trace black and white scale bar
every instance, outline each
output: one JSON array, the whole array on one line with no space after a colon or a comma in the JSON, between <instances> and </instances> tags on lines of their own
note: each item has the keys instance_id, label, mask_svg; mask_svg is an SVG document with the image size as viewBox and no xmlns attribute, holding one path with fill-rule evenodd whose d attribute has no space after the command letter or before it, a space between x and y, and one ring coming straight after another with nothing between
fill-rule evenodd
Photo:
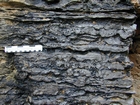
<instances>
[{"instance_id":1,"label":"black and white scale bar","mask_svg":"<svg viewBox=\"0 0 140 105\"><path fill-rule=\"evenodd\" d=\"M43 50L43 46L42 45L28 46L30 45L26 45L22 46L5 46L5 51L6 53L19 52L35 52L42 51Z\"/></svg>"}]
</instances>

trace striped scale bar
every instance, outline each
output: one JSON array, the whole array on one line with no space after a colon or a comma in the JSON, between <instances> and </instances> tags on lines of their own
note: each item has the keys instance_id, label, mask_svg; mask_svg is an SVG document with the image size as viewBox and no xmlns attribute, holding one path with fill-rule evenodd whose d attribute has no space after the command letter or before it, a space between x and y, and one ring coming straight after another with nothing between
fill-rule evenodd
<instances>
[{"instance_id":1,"label":"striped scale bar","mask_svg":"<svg viewBox=\"0 0 140 105\"><path fill-rule=\"evenodd\" d=\"M19 52L35 52L42 51L43 50L43 46L41 45L36 45L32 46L28 45L23 45L25 46L5 46L5 49L4 49L6 53Z\"/></svg>"}]
</instances>

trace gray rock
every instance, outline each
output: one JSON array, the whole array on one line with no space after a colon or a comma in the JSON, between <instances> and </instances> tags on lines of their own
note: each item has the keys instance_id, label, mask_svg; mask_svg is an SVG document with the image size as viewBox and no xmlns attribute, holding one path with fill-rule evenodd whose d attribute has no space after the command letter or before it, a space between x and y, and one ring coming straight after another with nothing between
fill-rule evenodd
<instances>
[{"instance_id":1,"label":"gray rock","mask_svg":"<svg viewBox=\"0 0 140 105\"><path fill-rule=\"evenodd\" d=\"M53 83L48 83L43 85L39 88L34 90L33 95L41 95L45 94L50 95L57 95L58 91L58 85Z\"/></svg>"},{"instance_id":2,"label":"gray rock","mask_svg":"<svg viewBox=\"0 0 140 105\"><path fill-rule=\"evenodd\" d=\"M43 52L13 53L6 54L0 49L0 104L5 105L56 105L109 105L113 104L132 105L133 101L130 96L135 93L131 90L132 84L131 76L129 76L131 67L134 65L127 57L130 44L132 44L132 37L134 34L136 27L134 23L136 17L133 12L133 7L128 1L122 0L52 0L0 0L6 3L0 2L1 7L0 10L0 46L36 45L39 44L43 45Z\"/></svg>"},{"instance_id":3,"label":"gray rock","mask_svg":"<svg viewBox=\"0 0 140 105\"><path fill-rule=\"evenodd\" d=\"M86 85L85 84L85 79L87 78L83 77L78 77L76 81L74 81L74 85L78 86L79 87Z\"/></svg>"},{"instance_id":4,"label":"gray rock","mask_svg":"<svg viewBox=\"0 0 140 105\"><path fill-rule=\"evenodd\" d=\"M85 55L74 55L73 57L78 61L90 60L94 60L101 61L102 59L100 54L96 53L88 53Z\"/></svg>"}]
</instances>

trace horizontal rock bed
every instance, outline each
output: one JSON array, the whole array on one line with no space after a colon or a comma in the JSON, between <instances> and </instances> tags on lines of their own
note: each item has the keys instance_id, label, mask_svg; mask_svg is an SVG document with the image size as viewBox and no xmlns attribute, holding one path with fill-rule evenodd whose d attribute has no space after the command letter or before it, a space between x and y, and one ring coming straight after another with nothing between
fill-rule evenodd
<instances>
[{"instance_id":1,"label":"horizontal rock bed","mask_svg":"<svg viewBox=\"0 0 140 105\"><path fill-rule=\"evenodd\" d=\"M17 53L12 53L6 54L1 51L0 60L1 58L0 67L2 72L4 68L8 71L0 75L1 83L0 92L0 100L2 104L11 105L81 105L133 105L133 100L132 95L134 92L132 89L132 81L130 73L130 69L133 67L133 63L129 60L128 55L129 47L132 43L132 37L137 26L134 24L136 17L133 10L133 6L128 2L124 0L82 0L33 0L35 1L29 0L25 1L11 0L7 1L1 0L0 7L0 46L6 46L35 45L39 44L43 45L43 52Z\"/></svg>"}]
</instances>

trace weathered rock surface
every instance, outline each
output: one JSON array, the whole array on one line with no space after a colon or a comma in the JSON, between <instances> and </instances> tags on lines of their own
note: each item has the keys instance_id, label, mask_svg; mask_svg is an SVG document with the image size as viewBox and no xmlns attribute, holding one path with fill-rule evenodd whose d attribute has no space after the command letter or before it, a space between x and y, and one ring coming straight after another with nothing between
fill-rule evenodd
<instances>
[{"instance_id":1,"label":"weathered rock surface","mask_svg":"<svg viewBox=\"0 0 140 105\"><path fill-rule=\"evenodd\" d=\"M1 0L0 7L0 46L13 45L31 45L40 44L44 46L43 52L22 53L6 54L2 53L1 55L5 57L1 64L1 69L8 61L15 68L10 72L14 73L14 81L1 81L2 86L5 82L5 88L0 88L0 100L2 104L9 105L81 105L133 105L133 98L130 96L134 93L131 89L132 85L130 70L134 64L127 58L130 44L132 44L132 37L134 34L136 27L134 23L136 17L133 11L133 7L128 1L122 0L55 0L16 0ZM8 77L5 70L1 70L4 74L4 78ZM12 61L6 56L10 56L13 61ZM9 71L10 67L6 70Z\"/></svg>"},{"instance_id":2,"label":"weathered rock surface","mask_svg":"<svg viewBox=\"0 0 140 105\"><path fill-rule=\"evenodd\" d=\"M140 18L138 17L136 21L137 25L137 28L135 37L133 39L133 44L130 49L130 53L129 56L131 61L133 61L134 65L134 66L131 71L131 74L133 78L133 88L134 88L136 92L133 96L135 101L135 105L139 105L140 103L140 23L139 25L140 21ZM139 12L137 12L138 14L139 17ZM137 9L139 9L138 7Z\"/></svg>"}]
</instances>

